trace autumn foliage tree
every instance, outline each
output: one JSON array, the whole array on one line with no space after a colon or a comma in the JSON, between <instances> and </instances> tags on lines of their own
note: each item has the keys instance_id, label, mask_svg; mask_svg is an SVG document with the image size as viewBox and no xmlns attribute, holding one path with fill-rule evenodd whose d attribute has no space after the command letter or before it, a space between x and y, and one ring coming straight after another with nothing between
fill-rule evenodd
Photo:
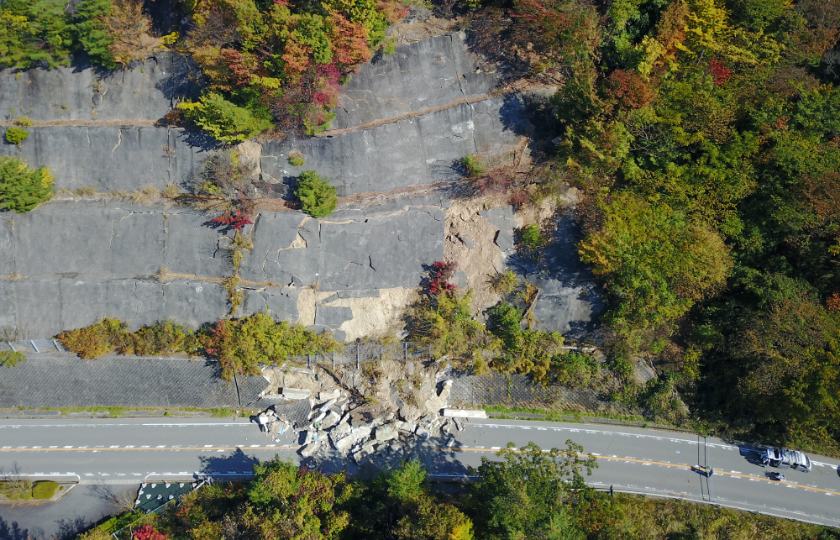
<instances>
[{"instance_id":1,"label":"autumn foliage tree","mask_svg":"<svg viewBox=\"0 0 840 540\"><path fill-rule=\"evenodd\" d=\"M279 134L298 132L314 135L326 129L334 116L330 109L335 108L340 78L371 57L371 51L382 45L388 23L396 21L406 13L404 6L390 0L377 3L371 0L329 1L309 8L282 1L259 5L252 0L209 0L192 6L191 19L195 26L185 41L186 46L210 80L209 93L198 102L180 105L189 113L189 119L222 142L234 142L276 126ZM234 129L234 124L221 122L210 116L207 102L212 94L216 109L233 111L240 116L239 125L248 125L247 129Z\"/></svg>"}]
</instances>

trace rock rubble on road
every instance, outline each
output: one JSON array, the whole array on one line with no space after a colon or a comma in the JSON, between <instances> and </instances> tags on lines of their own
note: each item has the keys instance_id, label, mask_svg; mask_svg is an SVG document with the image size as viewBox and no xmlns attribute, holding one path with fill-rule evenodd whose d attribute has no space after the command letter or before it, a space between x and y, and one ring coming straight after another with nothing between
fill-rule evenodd
<instances>
[{"instance_id":1,"label":"rock rubble on road","mask_svg":"<svg viewBox=\"0 0 840 540\"><path fill-rule=\"evenodd\" d=\"M441 415L446 407L452 381L448 378L439 385L426 385L421 406L389 402L385 405L351 395L349 391L337 388L318 391L317 398L303 399L270 407L255 417L261 429L273 436L279 436L291 430L298 432L301 443L300 455L305 458L338 454L341 458L350 459L359 464L368 457L378 454L403 455L410 452L412 442L440 437L443 446L450 447L455 445L456 433L464 430L468 422L467 418L447 418Z\"/></svg>"}]
</instances>

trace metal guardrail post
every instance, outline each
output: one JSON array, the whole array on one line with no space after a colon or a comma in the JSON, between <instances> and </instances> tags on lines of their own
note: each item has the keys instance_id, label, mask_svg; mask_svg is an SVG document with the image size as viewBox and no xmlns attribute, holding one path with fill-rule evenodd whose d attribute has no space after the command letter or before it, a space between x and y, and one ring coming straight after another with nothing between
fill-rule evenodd
<instances>
[{"instance_id":1,"label":"metal guardrail post","mask_svg":"<svg viewBox=\"0 0 840 540\"><path fill-rule=\"evenodd\" d=\"M404 356L404 360L407 361L408 359L408 342L403 342Z\"/></svg>"},{"instance_id":2,"label":"metal guardrail post","mask_svg":"<svg viewBox=\"0 0 840 540\"><path fill-rule=\"evenodd\" d=\"M332 354L332 366L334 372L336 368L335 355L335 351L332 351L331 356Z\"/></svg>"},{"instance_id":3,"label":"metal guardrail post","mask_svg":"<svg viewBox=\"0 0 840 540\"><path fill-rule=\"evenodd\" d=\"M361 369L360 368L360 345L361 344L357 343L356 348L356 356L357 370Z\"/></svg>"},{"instance_id":4,"label":"metal guardrail post","mask_svg":"<svg viewBox=\"0 0 840 540\"><path fill-rule=\"evenodd\" d=\"M311 369L311 364L312 356L313 355L309 354L307 356L307 368L310 369Z\"/></svg>"},{"instance_id":5,"label":"metal guardrail post","mask_svg":"<svg viewBox=\"0 0 840 540\"><path fill-rule=\"evenodd\" d=\"M12 351L14 352L18 352L14 346L11 341L7 341L7 343Z\"/></svg>"},{"instance_id":6,"label":"metal guardrail post","mask_svg":"<svg viewBox=\"0 0 840 540\"><path fill-rule=\"evenodd\" d=\"M40 351L34 341L35 340L30 340L30 342L35 350L37 352L35 353L40 353Z\"/></svg>"}]
</instances>

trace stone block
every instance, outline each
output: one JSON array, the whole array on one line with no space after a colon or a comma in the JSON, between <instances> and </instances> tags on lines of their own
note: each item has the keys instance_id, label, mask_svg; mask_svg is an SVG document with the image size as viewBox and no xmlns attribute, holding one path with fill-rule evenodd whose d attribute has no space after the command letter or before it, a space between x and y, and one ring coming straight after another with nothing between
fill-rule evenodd
<instances>
[{"instance_id":1,"label":"stone block","mask_svg":"<svg viewBox=\"0 0 840 540\"><path fill-rule=\"evenodd\" d=\"M380 442L389 441L398 438L399 434L398 430L394 424L390 424L377 427L374 432L374 437L376 441Z\"/></svg>"},{"instance_id":2,"label":"stone block","mask_svg":"<svg viewBox=\"0 0 840 540\"><path fill-rule=\"evenodd\" d=\"M310 397L311 391L307 389L287 388L281 388L281 394L284 398L296 400L301 399L306 399Z\"/></svg>"},{"instance_id":3,"label":"stone block","mask_svg":"<svg viewBox=\"0 0 840 540\"><path fill-rule=\"evenodd\" d=\"M322 444L322 440L316 440L312 442L305 445L300 451L300 455L305 458L311 457L314 454L321 448Z\"/></svg>"},{"instance_id":4,"label":"stone block","mask_svg":"<svg viewBox=\"0 0 840 540\"><path fill-rule=\"evenodd\" d=\"M340 415L334 411L330 411L321 422L321 429L330 429L338 423L340 419Z\"/></svg>"},{"instance_id":5,"label":"stone block","mask_svg":"<svg viewBox=\"0 0 840 540\"><path fill-rule=\"evenodd\" d=\"M321 391L318 395L318 399L325 401L333 400L329 407L337 401L341 394L340 390L337 388L334 389L329 391Z\"/></svg>"}]
</instances>

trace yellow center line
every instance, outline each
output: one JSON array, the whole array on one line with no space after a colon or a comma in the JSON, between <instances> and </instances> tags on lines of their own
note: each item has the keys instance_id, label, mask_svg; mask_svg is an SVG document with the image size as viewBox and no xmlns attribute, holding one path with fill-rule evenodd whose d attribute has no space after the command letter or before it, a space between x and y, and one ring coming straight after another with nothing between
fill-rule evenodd
<instances>
[{"instance_id":1,"label":"yellow center line","mask_svg":"<svg viewBox=\"0 0 840 540\"><path fill-rule=\"evenodd\" d=\"M715 470L715 474L719 474L742 478L764 481L773 484L781 484L809 490L832 494L833 495L840 495L840 492L804 485L783 481L777 481L747 474ZM633 458L621 458L617 457L583 454L578 454L582 457L594 457L598 459L656 465L692 470L694 466L637 459ZM439 450L452 451L458 450L463 451L488 452L499 452L499 450L463 447L438 447ZM513 451L517 453L521 453L518 449Z\"/></svg>"},{"instance_id":2,"label":"yellow center line","mask_svg":"<svg viewBox=\"0 0 840 540\"><path fill-rule=\"evenodd\" d=\"M301 446L279 447L262 447L255 448L243 446L214 446L212 447L174 447L158 448L154 447L142 448L103 448L87 447L65 448L20 448L0 449L0 452L48 452L63 451L67 452L84 451L182 451L240 450L244 449L253 450L299 450ZM776 481L761 477L745 474L717 470L715 473L730 476L763 481L773 484L780 484L840 496L840 492L783 481ZM693 466L630 458L623 458L607 456L591 456L587 454L580 454L581 457L594 457L598 459L656 465L682 469L693 470ZM437 450L446 451L498 452L501 450L495 449L473 448L469 447L436 447ZM513 452L520 453L519 449Z\"/></svg>"}]
</instances>

